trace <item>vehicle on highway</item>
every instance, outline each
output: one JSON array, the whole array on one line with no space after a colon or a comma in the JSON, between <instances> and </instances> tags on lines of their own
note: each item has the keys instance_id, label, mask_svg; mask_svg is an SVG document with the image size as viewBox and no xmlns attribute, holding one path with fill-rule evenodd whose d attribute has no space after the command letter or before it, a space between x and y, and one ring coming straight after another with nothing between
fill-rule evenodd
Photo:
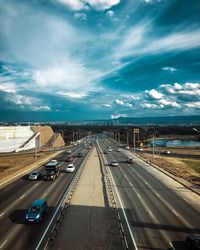
<instances>
[{"instance_id":1,"label":"vehicle on highway","mask_svg":"<svg viewBox=\"0 0 200 250\"><path fill-rule=\"evenodd\" d=\"M66 152L67 154L71 154L73 152L71 150L67 150Z\"/></svg>"},{"instance_id":2,"label":"vehicle on highway","mask_svg":"<svg viewBox=\"0 0 200 250\"><path fill-rule=\"evenodd\" d=\"M104 154L108 154L108 151L104 150L103 154L104 152Z\"/></svg>"},{"instance_id":3,"label":"vehicle on highway","mask_svg":"<svg viewBox=\"0 0 200 250\"><path fill-rule=\"evenodd\" d=\"M77 157L82 157L83 155L83 153L79 152L77 155Z\"/></svg>"},{"instance_id":4,"label":"vehicle on highway","mask_svg":"<svg viewBox=\"0 0 200 250\"><path fill-rule=\"evenodd\" d=\"M126 163L133 163L133 158L130 156L129 155L126 159Z\"/></svg>"},{"instance_id":5,"label":"vehicle on highway","mask_svg":"<svg viewBox=\"0 0 200 250\"><path fill-rule=\"evenodd\" d=\"M113 160L111 164L111 166L118 166L118 162L115 160Z\"/></svg>"},{"instance_id":6,"label":"vehicle on highway","mask_svg":"<svg viewBox=\"0 0 200 250\"><path fill-rule=\"evenodd\" d=\"M26 215L26 221L30 223L32 222L36 222L39 223L43 218L46 213L47 213L48 207L47 203L45 199L39 199L35 201L34 201L31 206Z\"/></svg>"},{"instance_id":7,"label":"vehicle on highway","mask_svg":"<svg viewBox=\"0 0 200 250\"><path fill-rule=\"evenodd\" d=\"M29 174L29 180L36 180L40 178L41 176L40 172L38 171L33 171L33 172Z\"/></svg>"},{"instance_id":8,"label":"vehicle on highway","mask_svg":"<svg viewBox=\"0 0 200 250\"><path fill-rule=\"evenodd\" d=\"M200 250L200 235L192 236L194 235L189 235L186 237L186 241L187 249L192 250Z\"/></svg>"},{"instance_id":9,"label":"vehicle on highway","mask_svg":"<svg viewBox=\"0 0 200 250\"><path fill-rule=\"evenodd\" d=\"M128 146L125 147L126 149L130 149L130 147Z\"/></svg>"},{"instance_id":10,"label":"vehicle on highway","mask_svg":"<svg viewBox=\"0 0 200 250\"><path fill-rule=\"evenodd\" d=\"M58 161L56 160L52 160L47 164L45 166L45 170L46 172L44 176L45 180L53 180L58 177L59 173L59 168Z\"/></svg>"},{"instance_id":11,"label":"vehicle on highway","mask_svg":"<svg viewBox=\"0 0 200 250\"><path fill-rule=\"evenodd\" d=\"M72 162L73 161L73 157L72 156L68 156L66 159L66 162Z\"/></svg>"},{"instance_id":12,"label":"vehicle on highway","mask_svg":"<svg viewBox=\"0 0 200 250\"><path fill-rule=\"evenodd\" d=\"M110 146L107 150L108 152L112 152L112 148Z\"/></svg>"},{"instance_id":13,"label":"vehicle on highway","mask_svg":"<svg viewBox=\"0 0 200 250\"><path fill-rule=\"evenodd\" d=\"M165 151L162 153L168 155L172 153L168 150L169 151Z\"/></svg>"},{"instance_id":14,"label":"vehicle on highway","mask_svg":"<svg viewBox=\"0 0 200 250\"><path fill-rule=\"evenodd\" d=\"M66 169L66 170L64 171L69 172L71 173L75 171L75 167L74 164L69 164Z\"/></svg>"},{"instance_id":15,"label":"vehicle on highway","mask_svg":"<svg viewBox=\"0 0 200 250\"><path fill-rule=\"evenodd\" d=\"M116 149L117 152L121 152L121 149L119 148Z\"/></svg>"}]
</instances>

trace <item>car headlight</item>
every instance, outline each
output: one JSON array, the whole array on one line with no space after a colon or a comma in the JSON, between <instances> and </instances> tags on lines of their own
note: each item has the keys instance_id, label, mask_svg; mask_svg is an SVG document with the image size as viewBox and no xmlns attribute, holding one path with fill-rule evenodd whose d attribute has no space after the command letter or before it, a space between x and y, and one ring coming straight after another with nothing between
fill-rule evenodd
<instances>
[{"instance_id":1,"label":"car headlight","mask_svg":"<svg viewBox=\"0 0 200 250\"><path fill-rule=\"evenodd\" d=\"M39 213L36 217L37 220L40 216L40 215Z\"/></svg>"}]
</instances>

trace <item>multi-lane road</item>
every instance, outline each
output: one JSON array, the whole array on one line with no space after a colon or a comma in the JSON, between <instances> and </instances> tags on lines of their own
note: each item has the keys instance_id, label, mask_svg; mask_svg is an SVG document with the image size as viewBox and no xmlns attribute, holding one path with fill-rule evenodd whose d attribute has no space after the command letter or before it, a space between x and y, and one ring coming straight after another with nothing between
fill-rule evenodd
<instances>
[{"instance_id":1,"label":"multi-lane road","mask_svg":"<svg viewBox=\"0 0 200 250\"><path fill-rule=\"evenodd\" d=\"M189 234L200 234L200 201L199 196L153 167L132 154L134 162L130 164L126 163L126 158L131 153L124 149L120 152L117 151L117 144L105 138L98 141L105 162L108 166L112 176L116 191L123 209L121 209L122 216L125 215L126 219L124 223L127 227L127 231L129 234L129 244L133 246L134 245L139 249L153 249L155 250L168 249L171 241L174 245L179 241L185 241L186 236ZM114 167L110 165L113 159L119 163L118 167ZM112 152L104 153L108 147L112 147ZM179 249L183 250L183 246Z\"/></svg>"},{"instance_id":2,"label":"multi-lane road","mask_svg":"<svg viewBox=\"0 0 200 250\"><path fill-rule=\"evenodd\" d=\"M125 162L126 158L131 154L128 150L122 148L120 152L117 151L118 145L107 138L100 136L97 141L101 152L101 156L108 168L113 184L113 188L119 203L119 208L122 220L128 241L129 249L134 249L145 250L149 249L160 250L168 249L170 242L174 243L180 241L184 241L188 234L200 234L200 201L199 196L158 170L154 168L137 157L133 155L133 163L130 164ZM61 173L57 179L53 181L47 181L41 180L33 181L29 181L25 175L0 189L0 249L35 249L43 235L53 216L67 186L70 182L75 173L64 173L67 164L65 160L67 156L65 151L55 158L60 162ZM45 198L49 206L49 211L42 223L29 225L25 223L25 214L32 202L39 198ZM82 145L72 148L72 155L76 155L81 152L85 155L91 150ZM73 162L77 168L81 165L83 158L74 157ZM118 161L118 166L114 167L109 164L114 160ZM112 147L112 152L104 153L109 147ZM42 166L39 171L44 171Z\"/></svg>"},{"instance_id":3,"label":"multi-lane road","mask_svg":"<svg viewBox=\"0 0 200 250\"><path fill-rule=\"evenodd\" d=\"M0 225L1 223L0 232L0 249L18 249L22 250L27 249L35 249L56 210L57 207L63 195L63 193L75 173L66 173L63 171L66 167L68 163L64 161L67 157L66 150L56 157L55 157L59 162L61 172L57 179L53 181L44 181L43 179L34 181L28 180L27 176L23 176L15 181L0 189ZM28 225L25 221L25 216L28 209L34 200L38 199L43 197L47 200L49 207L48 213L42 222L43 223ZM73 157L73 162L78 170L85 155L91 150L86 148L82 145L78 145L80 146L71 148ZM75 157L79 152L83 153L83 157ZM40 167L38 170L44 173L44 167Z\"/></svg>"}]
</instances>

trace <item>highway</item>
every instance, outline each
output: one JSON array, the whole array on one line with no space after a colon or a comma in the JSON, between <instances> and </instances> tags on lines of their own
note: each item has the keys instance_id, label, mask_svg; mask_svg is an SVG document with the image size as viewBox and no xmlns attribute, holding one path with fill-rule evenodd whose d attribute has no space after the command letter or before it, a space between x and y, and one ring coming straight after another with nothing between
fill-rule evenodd
<instances>
[{"instance_id":1,"label":"highway","mask_svg":"<svg viewBox=\"0 0 200 250\"><path fill-rule=\"evenodd\" d=\"M108 168L113 179L113 185L118 202L119 209L127 239L128 239L129 249L149 250L167 250L171 241L173 244L180 241L184 241L188 234L200 234L200 224L199 220L200 210L200 201L199 196L144 161L133 155L134 162L131 165L125 162L126 158L132 154L126 149L121 149L121 152L117 152L118 145L114 142L102 136L99 136L98 143L103 158ZM66 187L75 173L63 173L67 165L65 161L67 155L65 151L55 158L60 162L61 173L57 179L53 181L46 181L42 180L30 181L24 176L16 180L4 187L0 189L0 220L1 224L0 231L0 249L18 249L22 250L29 249L35 249L51 220ZM49 206L49 212L42 222L38 224L25 224L25 215L32 202L39 198L45 198ZM85 148L83 144L72 148L72 155L76 156L81 151L85 156L90 149ZM83 160L83 157L74 157L73 163L78 168ZM119 164L116 168L111 165L112 160L116 160ZM104 153L108 147L112 147L112 152ZM42 167L38 170L44 171ZM176 250L184 250L183 246L182 248Z\"/></svg>"},{"instance_id":2,"label":"highway","mask_svg":"<svg viewBox=\"0 0 200 250\"><path fill-rule=\"evenodd\" d=\"M34 249L41 238L53 215L63 195L64 190L69 183L72 177L76 173L66 173L63 171L66 167L68 163L65 160L67 156L66 151L55 157L59 162L61 174L53 181L48 181L40 180L30 181L27 176L23 176L4 187L0 191L0 221L1 225L0 230L0 249L18 249L22 250L29 249ZM27 210L34 200L38 199L41 198L45 198L49 206L48 214L40 224L26 224L25 217ZM81 145L72 148L73 161L77 170L84 157L90 150ZM81 151L84 156L79 158L75 156ZM37 169L44 173L44 166Z\"/></svg>"},{"instance_id":3,"label":"highway","mask_svg":"<svg viewBox=\"0 0 200 250\"><path fill-rule=\"evenodd\" d=\"M137 248L141 250L147 249L162 250L170 248L170 242L174 243L184 241L187 235L200 233L200 222L199 218L200 212L200 201L199 196L143 161L137 157L132 155L134 160L132 164L125 163L126 157L132 154L123 148L121 152L117 152L117 144L107 139L103 138L98 140L105 163L107 164L112 176L116 190L124 210L127 221L123 222L126 227L126 231L129 236L129 243L130 249L134 249L134 241ZM119 164L117 167L111 166L112 160L116 160ZM112 152L104 153L108 147L112 147ZM179 250L184 250L183 245Z\"/></svg>"}]
</instances>

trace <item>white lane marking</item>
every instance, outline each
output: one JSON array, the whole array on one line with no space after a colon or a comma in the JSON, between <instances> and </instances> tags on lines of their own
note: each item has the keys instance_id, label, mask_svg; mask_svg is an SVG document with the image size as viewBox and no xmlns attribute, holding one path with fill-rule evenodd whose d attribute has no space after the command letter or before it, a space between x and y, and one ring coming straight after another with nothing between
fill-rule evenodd
<instances>
[{"instance_id":1,"label":"white lane marking","mask_svg":"<svg viewBox=\"0 0 200 250\"><path fill-rule=\"evenodd\" d=\"M133 233L132 233L130 225L127 218L126 213L123 206L121 199L119 194L114 180L111 172L110 169L108 169L110 173L110 175L114 184L114 186L116 193L118 197L118 199L120 203L120 205L122 209L123 214L127 224L130 235L134 246L135 250L138 250L135 239L134 238Z\"/></svg>"},{"instance_id":2,"label":"white lane marking","mask_svg":"<svg viewBox=\"0 0 200 250\"><path fill-rule=\"evenodd\" d=\"M158 220L156 218L150 210L149 209L149 213L150 215L157 224L159 224Z\"/></svg>"},{"instance_id":3,"label":"white lane marking","mask_svg":"<svg viewBox=\"0 0 200 250\"><path fill-rule=\"evenodd\" d=\"M172 212L179 217L180 216L178 212L177 212L173 209L172 208Z\"/></svg>"},{"instance_id":4,"label":"white lane marking","mask_svg":"<svg viewBox=\"0 0 200 250\"><path fill-rule=\"evenodd\" d=\"M6 213L4 212L0 214L0 218L1 217Z\"/></svg>"},{"instance_id":5,"label":"white lane marking","mask_svg":"<svg viewBox=\"0 0 200 250\"><path fill-rule=\"evenodd\" d=\"M137 193L138 198L141 199L141 196Z\"/></svg>"},{"instance_id":6,"label":"white lane marking","mask_svg":"<svg viewBox=\"0 0 200 250\"><path fill-rule=\"evenodd\" d=\"M40 184L38 183L37 183L33 186L36 187Z\"/></svg>"},{"instance_id":7,"label":"white lane marking","mask_svg":"<svg viewBox=\"0 0 200 250\"><path fill-rule=\"evenodd\" d=\"M160 197L160 195L156 192L154 192L157 197Z\"/></svg>"},{"instance_id":8,"label":"white lane marking","mask_svg":"<svg viewBox=\"0 0 200 250\"><path fill-rule=\"evenodd\" d=\"M7 238L0 246L0 249L4 247L3 246L6 244L7 240Z\"/></svg>"},{"instance_id":9,"label":"white lane marking","mask_svg":"<svg viewBox=\"0 0 200 250\"><path fill-rule=\"evenodd\" d=\"M18 199L21 199L25 197L25 193L24 195L23 195Z\"/></svg>"}]
</instances>

